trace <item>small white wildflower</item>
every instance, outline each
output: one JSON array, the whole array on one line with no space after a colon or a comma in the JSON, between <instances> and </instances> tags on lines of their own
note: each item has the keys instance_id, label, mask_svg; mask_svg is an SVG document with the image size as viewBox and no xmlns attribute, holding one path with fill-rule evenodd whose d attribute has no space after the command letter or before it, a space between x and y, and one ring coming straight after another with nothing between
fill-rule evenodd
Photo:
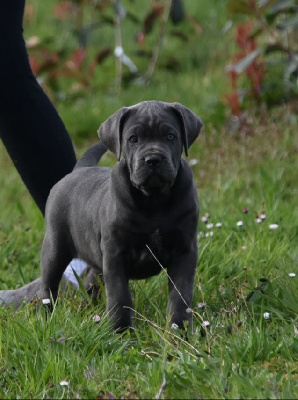
<instances>
[{"instance_id":1,"label":"small white wildflower","mask_svg":"<svg viewBox=\"0 0 298 400\"><path fill-rule=\"evenodd\" d=\"M206 226L207 229L212 229L213 225L213 223L208 223Z\"/></svg>"},{"instance_id":2,"label":"small white wildflower","mask_svg":"<svg viewBox=\"0 0 298 400\"><path fill-rule=\"evenodd\" d=\"M280 226L277 224L270 224L269 227L269 229L274 230L278 228Z\"/></svg>"},{"instance_id":3,"label":"small white wildflower","mask_svg":"<svg viewBox=\"0 0 298 400\"><path fill-rule=\"evenodd\" d=\"M242 222L241 220L237 222L236 225L239 227L243 226L243 220Z\"/></svg>"},{"instance_id":4,"label":"small white wildflower","mask_svg":"<svg viewBox=\"0 0 298 400\"><path fill-rule=\"evenodd\" d=\"M202 222L207 223L208 222L209 214L205 214L202 218Z\"/></svg>"},{"instance_id":5,"label":"small white wildflower","mask_svg":"<svg viewBox=\"0 0 298 400\"><path fill-rule=\"evenodd\" d=\"M197 236L198 241L200 238L204 237L204 233L203 232L199 232L199 233Z\"/></svg>"},{"instance_id":6,"label":"small white wildflower","mask_svg":"<svg viewBox=\"0 0 298 400\"><path fill-rule=\"evenodd\" d=\"M64 380L60 382L60 385L63 386L69 386L70 383L68 381Z\"/></svg>"},{"instance_id":7,"label":"small white wildflower","mask_svg":"<svg viewBox=\"0 0 298 400\"><path fill-rule=\"evenodd\" d=\"M206 305L206 303L204 302L202 303L198 303L197 306L199 309L203 309Z\"/></svg>"},{"instance_id":8,"label":"small white wildflower","mask_svg":"<svg viewBox=\"0 0 298 400\"><path fill-rule=\"evenodd\" d=\"M243 250L247 250L247 245L246 247L245 245L240 248Z\"/></svg>"},{"instance_id":9,"label":"small white wildflower","mask_svg":"<svg viewBox=\"0 0 298 400\"><path fill-rule=\"evenodd\" d=\"M47 305L51 304L51 300L49 299L42 299L42 301L43 305Z\"/></svg>"},{"instance_id":10,"label":"small white wildflower","mask_svg":"<svg viewBox=\"0 0 298 400\"><path fill-rule=\"evenodd\" d=\"M270 313L269 312L265 312L263 315L264 319L266 319L266 320L270 318Z\"/></svg>"},{"instance_id":11,"label":"small white wildflower","mask_svg":"<svg viewBox=\"0 0 298 400\"><path fill-rule=\"evenodd\" d=\"M297 275L294 273L289 273L289 276L293 278L294 277Z\"/></svg>"},{"instance_id":12,"label":"small white wildflower","mask_svg":"<svg viewBox=\"0 0 298 400\"><path fill-rule=\"evenodd\" d=\"M259 217L261 220L265 220L266 218L267 217L265 212L262 212Z\"/></svg>"},{"instance_id":13,"label":"small white wildflower","mask_svg":"<svg viewBox=\"0 0 298 400\"><path fill-rule=\"evenodd\" d=\"M218 228L222 226L224 224L222 222L218 222L217 224L216 222L216 227L218 227Z\"/></svg>"},{"instance_id":14,"label":"small white wildflower","mask_svg":"<svg viewBox=\"0 0 298 400\"><path fill-rule=\"evenodd\" d=\"M176 330L180 327L175 323L172 323L171 328L175 330Z\"/></svg>"},{"instance_id":15,"label":"small white wildflower","mask_svg":"<svg viewBox=\"0 0 298 400\"><path fill-rule=\"evenodd\" d=\"M201 327L209 327L210 326L210 322L208 321L203 321L201 325L203 326Z\"/></svg>"},{"instance_id":16,"label":"small white wildflower","mask_svg":"<svg viewBox=\"0 0 298 400\"><path fill-rule=\"evenodd\" d=\"M196 159L193 159L189 160L189 164L188 162L189 166L193 166L198 164L198 160Z\"/></svg>"},{"instance_id":17,"label":"small white wildflower","mask_svg":"<svg viewBox=\"0 0 298 400\"><path fill-rule=\"evenodd\" d=\"M213 231L209 232L208 231L205 235L205 237L212 237L213 235Z\"/></svg>"},{"instance_id":18,"label":"small white wildflower","mask_svg":"<svg viewBox=\"0 0 298 400\"><path fill-rule=\"evenodd\" d=\"M192 309L188 307L186 310L187 313L192 313Z\"/></svg>"},{"instance_id":19,"label":"small white wildflower","mask_svg":"<svg viewBox=\"0 0 298 400\"><path fill-rule=\"evenodd\" d=\"M99 315L94 315L92 318L95 323L96 323L100 322L101 318Z\"/></svg>"},{"instance_id":20,"label":"small white wildflower","mask_svg":"<svg viewBox=\"0 0 298 400\"><path fill-rule=\"evenodd\" d=\"M259 217L257 218L256 219L256 223L262 223L263 221L263 219Z\"/></svg>"}]
</instances>

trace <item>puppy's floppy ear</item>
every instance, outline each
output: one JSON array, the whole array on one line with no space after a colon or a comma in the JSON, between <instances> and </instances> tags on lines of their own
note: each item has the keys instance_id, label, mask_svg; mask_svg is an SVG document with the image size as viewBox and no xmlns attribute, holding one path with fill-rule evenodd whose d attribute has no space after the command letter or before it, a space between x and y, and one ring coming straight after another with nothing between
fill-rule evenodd
<instances>
[{"instance_id":1,"label":"puppy's floppy ear","mask_svg":"<svg viewBox=\"0 0 298 400\"><path fill-rule=\"evenodd\" d=\"M188 149L199 135L200 131L203 126L201 119L194 113L189 109L179 103L173 103L173 109L178 116L181 122L182 128L182 139L185 152L185 155L188 156Z\"/></svg>"},{"instance_id":2,"label":"puppy's floppy ear","mask_svg":"<svg viewBox=\"0 0 298 400\"><path fill-rule=\"evenodd\" d=\"M115 113L109 117L106 121L102 123L97 132L100 138L100 139L107 148L116 155L117 159L120 160L122 147L122 140L123 126L125 121L128 117L130 113L130 109L126 107L123 107Z\"/></svg>"}]
</instances>

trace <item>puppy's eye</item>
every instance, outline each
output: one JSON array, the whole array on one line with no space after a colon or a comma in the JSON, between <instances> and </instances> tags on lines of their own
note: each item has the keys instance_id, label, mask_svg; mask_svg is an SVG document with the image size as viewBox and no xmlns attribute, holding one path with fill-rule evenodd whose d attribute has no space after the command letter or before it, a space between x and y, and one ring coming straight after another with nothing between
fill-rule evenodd
<instances>
[{"instance_id":1,"label":"puppy's eye","mask_svg":"<svg viewBox=\"0 0 298 400\"><path fill-rule=\"evenodd\" d=\"M129 137L129 142L132 143L137 143L138 142L138 138L137 135L133 135Z\"/></svg>"},{"instance_id":2,"label":"puppy's eye","mask_svg":"<svg viewBox=\"0 0 298 400\"><path fill-rule=\"evenodd\" d=\"M168 134L167 137L168 142L169 141L173 141L175 139L175 135L173 134Z\"/></svg>"}]
</instances>

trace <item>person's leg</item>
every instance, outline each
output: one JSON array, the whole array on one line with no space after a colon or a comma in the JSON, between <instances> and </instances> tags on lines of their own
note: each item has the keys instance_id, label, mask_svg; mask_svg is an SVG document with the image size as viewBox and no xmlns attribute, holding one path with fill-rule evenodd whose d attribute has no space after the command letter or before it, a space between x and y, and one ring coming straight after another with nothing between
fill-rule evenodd
<instances>
[{"instance_id":1,"label":"person's leg","mask_svg":"<svg viewBox=\"0 0 298 400\"><path fill-rule=\"evenodd\" d=\"M71 263L68 266L63 275L60 285L60 290L64 292L70 287L76 290L79 289L79 284L73 271L82 278L85 274L84 285L91 297L96 297L99 291L98 282L98 277L90 269L89 271L86 264L84 261L77 259L73 259ZM17 289L9 290L0 290L0 306L3 307L10 306L11 308L18 309L23 304L27 304L35 300L38 296L41 286L41 278L39 278Z\"/></svg>"},{"instance_id":2,"label":"person's leg","mask_svg":"<svg viewBox=\"0 0 298 400\"><path fill-rule=\"evenodd\" d=\"M22 24L25 0L16 0L12 1L0 1L0 85L0 136L21 177L41 211L44 213L45 205L49 192L53 185L73 169L76 159L71 140L60 117L50 101L36 80L31 70L23 36Z\"/></svg>"},{"instance_id":3,"label":"person's leg","mask_svg":"<svg viewBox=\"0 0 298 400\"><path fill-rule=\"evenodd\" d=\"M47 197L52 186L73 169L76 159L72 143L63 123L54 107L36 80L31 70L23 36L23 30L22 26L25 0L0 1L0 136L21 177L41 211L44 214ZM17 290L8 290L0 291L0 304L9 304L20 305L24 299L31 301L38 293L40 278ZM86 267L85 262L75 259L67 268L64 280L71 281L78 286L73 273L73 268L79 276Z\"/></svg>"}]
</instances>

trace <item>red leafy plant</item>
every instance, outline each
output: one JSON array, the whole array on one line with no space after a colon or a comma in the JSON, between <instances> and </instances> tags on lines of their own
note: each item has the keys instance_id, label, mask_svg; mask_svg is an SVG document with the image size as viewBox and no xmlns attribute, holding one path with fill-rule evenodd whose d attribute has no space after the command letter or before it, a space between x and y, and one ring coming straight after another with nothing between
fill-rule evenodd
<instances>
[{"instance_id":1,"label":"red leafy plant","mask_svg":"<svg viewBox=\"0 0 298 400\"><path fill-rule=\"evenodd\" d=\"M236 32L235 41L240 51L233 57L232 62L227 68L233 89L232 93L225 96L226 103L240 122L244 120L244 110L247 111L249 107L255 103L269 107L287 103L294 108L298 97L298 52L296 35L298 24L298 5L297 0L227 0L227 10L232 16L236 15L239 22L239 15L243 22L236 26Z\"/></svg>"},{"instance_id":2,"label":"red leafy plant","mask_svg":"<svg viewBox=\"0 0 298 400\"><path fill-rule=\"evenodd\" d=\"M259 51L257 47L256 39L252 35L253 25L253 21L247 21L236 26L236 32L235 41L240 50L238 54L233 55L232 64L227 66L227 70L233 88L233 92L225 96L225 101L232 111L235 116L240 117L242 110L242 105L244 97L248 95L255 100L260 100L260 96L262 84L265 74L265 63L261 59ZM239 87L239 77L244 75L249 84L250 88L245 90Z\"/></svg>"}]
</instances>

